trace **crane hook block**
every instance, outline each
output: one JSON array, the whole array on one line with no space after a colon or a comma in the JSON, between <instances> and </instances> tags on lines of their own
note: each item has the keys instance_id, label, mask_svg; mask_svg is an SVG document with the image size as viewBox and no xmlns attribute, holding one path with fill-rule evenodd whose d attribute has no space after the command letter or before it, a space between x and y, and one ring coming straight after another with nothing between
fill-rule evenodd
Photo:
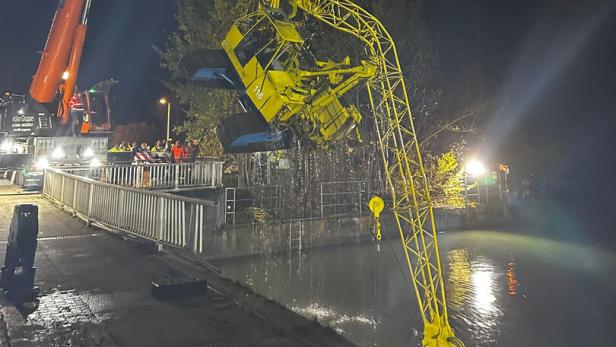
<instances>
[{"instance_id":1,"label":"crane hook block","mask_svg":"<svg viewBox=\"0 0 616 347\"><path fill-rule=\"evenodd\" d=\"M377 241L380 241L382 237L381 232L381 228L380 215L384 208L384 200L379 196L374 195L370 200L368 206L370 210L373 214L375 223L376 231L375 235Z\"/></svg>"}]
</instances>

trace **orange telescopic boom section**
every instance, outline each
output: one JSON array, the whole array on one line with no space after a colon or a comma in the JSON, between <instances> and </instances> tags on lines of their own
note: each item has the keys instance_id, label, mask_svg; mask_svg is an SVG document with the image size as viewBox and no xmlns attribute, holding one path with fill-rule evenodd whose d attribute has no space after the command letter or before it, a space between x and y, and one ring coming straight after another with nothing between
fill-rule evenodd
<instances>
[{"instance_id":1,"label":"orange telescopic boom section","mask_svg":"<svg viewBox=\"0 0 616 347\"><path fill-rule=\"evenodd\" d=\"M87 29L87 18L92 0L61 0L55 14L36 74L34 76L30 89L30 95L39 102L45 104L55 102L60 94L61 99L59 104L57 117L66 125L69 120L69 112L68 103L75 90Z\"/></svg>"},{"instance_id":2,"label":"orange telescopic boom section","mask_svg":"<svg viewBox=\"0 0 616 347\"><path fill-rule=\"evenodd\" d=\"M75 92L79 70L87 29L85 25L80 24L76 27L74 36L73 45L69 59L69 63L66 70L67 74L63 77L67 77L65 82L63 95L58 107L57 117L61 120L61 123L66 124L69 122L70 115L69 104L71 98Z\"/></svg>"}]
</instances>

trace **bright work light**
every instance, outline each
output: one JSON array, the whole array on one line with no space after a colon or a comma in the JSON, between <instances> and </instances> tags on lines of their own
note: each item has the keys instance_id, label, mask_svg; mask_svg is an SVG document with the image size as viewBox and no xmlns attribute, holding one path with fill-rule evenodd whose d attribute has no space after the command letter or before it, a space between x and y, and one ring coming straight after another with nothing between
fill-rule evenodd
<instances>
[{"instance_id":1,"label":"bright work light","mask_svg":"<svg viewBox=\"0 0 616 347\"><path fill-rule=\"evenodd\" d=\"M89 147L84 151L83 156L86 158L90 158L94 157L94 152L92 148L90 147Z\"/></svg>"},{"instance_id":2,"label":"bright work light","mask_svg":"<svg viewBox=\"0 0 616 347\"><path fill-rule=\"evenodd\" d=\"M46 157L42 157L38 159L36 163L35 162L36 169L40 170L44 170L48 168L49 166L49 162L47 158Z\"/></svg>"},{"instance_id":3,"label":"bright work light","mask_svg":"<svg viewBox=\"0 0 616 347\"><path fill-rule=\"evenodd\" d=\"M62 148L56 148L52 153L52 158L55 159L63 159L65 155L64 150L63 152Z\"/></svg>"},{"instance_id":4,"label":"bright work light","mask_svg":"<svg viewBox=\"0 0 616 347\"><path fill-rule=\"evenodd\" d=\"M1 150L4 152L9 152L13 148L13 144L11 141L7 140L6 140L4 141L3 141L0 147L0 151Z\"/></svg>"},{"instance_id":5,"label":"bright work light","mask_svg":"<svg viewBox=\"0 0 616 347\"><path fill-rule=\"evenodd\" d=\"M90 167L94 168L102 166L102 164L100 160L96 158L94 158L90 163Z\"/></svg>"},{"instance_id":6,"label":"bright work light","mask_svg":"<svg viewBox=\"0 0 616 347\"><path fill-rule=\"evenodd\" d=\"M486 173L486 169L483 163L475 159L468 161L465 166L465 171L468 175L473 176L480 176Z\"/></svg>"}]
</instances>

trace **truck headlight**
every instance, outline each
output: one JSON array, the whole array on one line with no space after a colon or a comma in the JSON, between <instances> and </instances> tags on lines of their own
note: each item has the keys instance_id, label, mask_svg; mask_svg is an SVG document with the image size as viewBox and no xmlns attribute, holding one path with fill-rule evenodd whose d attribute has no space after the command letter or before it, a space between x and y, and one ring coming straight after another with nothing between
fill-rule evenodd
<instances>
[{"instance_id":1,"label":"truck headlight","mask_svg":"<svg viewBox=\"0 0 616 347\"><path fill-rule=\"evenodd\" d=\"M47 158L45 157L41 157L36 161L35 165L36 169L41 171L46 169L49 168L49 162Z\"/></svg>"},{"instance_id":2,"label":"truck headlight","mask_svg":"<svg viewBox=\"0 0 616 347\"><path fill-rule=\"evenodd\" d=\"M61 149L63 148L56 148L52 153L52 158L55 159L63 159L65 156L65 152Z\"/></svg>"},{"instance_id":3,"label":"truck headlight","mask_svg":"<svg viewBox=\"0 0 616 347\"><path fill-rule=\"evenodd\" d=\"M88 147L83 153L84 158L90 158L94 157L94 150L90 147Z\"/></svg>"},{"instance_id":4,"label":"truck headlight","mask_svg":"<svg viewBox=\"0 0 616 347\"><path fill-rule=\"evenodd\" d=\"M94 168L99 167L102 165L101 161L99 159L95 158L93 159L92 159L90 163L90 167Z\"/></svg>"},{"instance_id":5,"label":"truck headlight","mask_svg":"<svg viewBox=\"0 0 616 347\"><path fill-rule=\"evenodd\" d=\"M11 151L12 147L13 147L13 143L11 141L7 140L4 140L0 146L0 150L4 151L2 152L7 152Z\"/></svg>"}]
</instances>

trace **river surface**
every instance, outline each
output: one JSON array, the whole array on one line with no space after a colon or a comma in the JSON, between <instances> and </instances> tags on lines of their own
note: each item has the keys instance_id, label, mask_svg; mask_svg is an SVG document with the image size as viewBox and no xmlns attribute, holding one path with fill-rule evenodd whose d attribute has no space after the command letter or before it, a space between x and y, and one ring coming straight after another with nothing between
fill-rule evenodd
<instances>
[{"instance_id":1,"label":"river surface","mask_svg":"<svg viewBox=\"0 0 616 347\"><path fill-rule=\"evenodd\" d=\"M509 232L487 231L449 232L439 235L450 320L459 337L469 346L529 347L574 346L616 346L616 251ZM255 256L216 261L224 275L247 284L256 291L285 305L308 318L316 318L361 346L419 346L421 326L411 285L407 278L400 241L384 240L379 246L368 243L307 250L285 254Z\"/></svg>"}]
</instances>

